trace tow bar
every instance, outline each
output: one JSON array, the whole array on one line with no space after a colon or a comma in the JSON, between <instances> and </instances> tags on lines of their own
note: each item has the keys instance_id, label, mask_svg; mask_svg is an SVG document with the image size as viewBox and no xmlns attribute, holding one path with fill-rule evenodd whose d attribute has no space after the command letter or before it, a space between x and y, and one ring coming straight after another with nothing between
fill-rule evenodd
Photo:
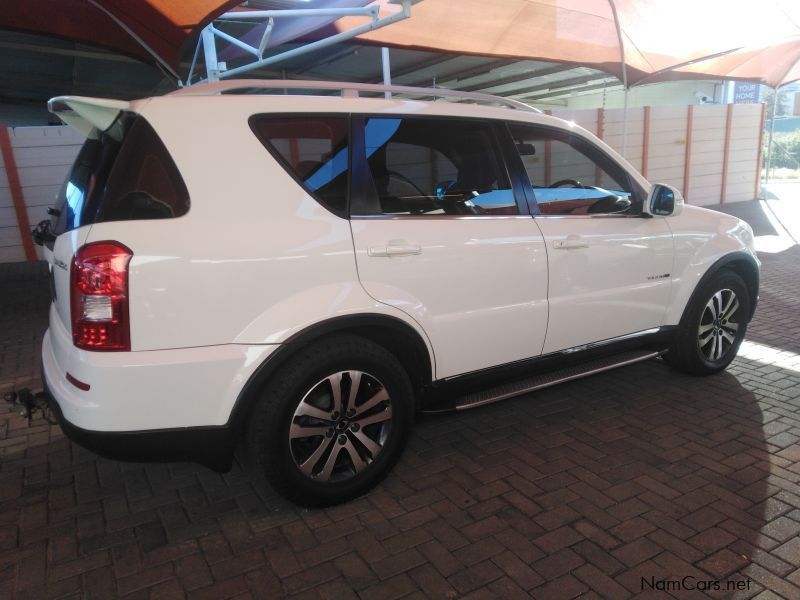
<instances>
[{"instance_id":1,"label":"tow bar","mask_svg":"<svg viewBox=\"0 0 800 600\"><path fill-rule=\"evenodd\" d=\"M33 392L28 388L22 388L18 390L9 392L3 395L3 399L8 403L11 410L26 418L29 423L33 419L36 412L41 412L42 417L49 423L54 424L57 422L50 418L49 396L43 391Z\"/></svg>"}]
</instances>

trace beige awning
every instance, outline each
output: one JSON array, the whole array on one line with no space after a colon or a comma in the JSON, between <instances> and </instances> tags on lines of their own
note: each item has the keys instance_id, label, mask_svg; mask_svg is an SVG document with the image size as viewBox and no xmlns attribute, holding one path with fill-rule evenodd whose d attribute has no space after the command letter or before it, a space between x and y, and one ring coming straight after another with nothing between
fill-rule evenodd
<instances>
[{"instance_id":1,"label":"beige awning","mask_svg":"<svg viewBox=\"0 0 800 600\"><path fill-rule=\"evenodd\" d=\"M359 36L357 40L393 47L566 63L592 67L622 78L621 57L624 49L628 83L634 84L650 75L694 60L739 48L767 32L776 39L800 34L800 3L782 0L423 0L413 7L411 18L388 27ZM343 30L357 23L353 18L338 20L332 27ZM384 13L398 9L387 0L378 0ZM748 76L758 78L759 74L755 70ZM694 73L702 68L696 65ZM615 9L619 25L618 33Z\"/></svg>"},{"instance_id":2,"label":"beige awning","mask_svg":"<svg viewBox=\"0 0 800 600\"><path fill-rule=\"evenodd\" d=\"M748 81L755 81L774 87L800 80L800 36L795 36L778 42L770 42L760 46L752 46L712 59L707 60L649 78L645 81L658 81L695 78L717 78Z\"/></svg>"}]
</instances>

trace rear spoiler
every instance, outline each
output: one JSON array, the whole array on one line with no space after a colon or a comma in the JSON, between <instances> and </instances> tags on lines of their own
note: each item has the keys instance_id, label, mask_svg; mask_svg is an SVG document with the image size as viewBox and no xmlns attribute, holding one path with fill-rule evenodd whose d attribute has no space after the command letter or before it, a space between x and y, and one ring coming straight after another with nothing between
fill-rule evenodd
<instances>
[{"instance_id":1,"label":"rear spoiler","mask_svg":"<svg viewBox=\"0 0 800 600\"><path fill-rule=\"evenodd\" d=\"M57 96L48 101L48 110L59 117L64 122L87 137L94 128L105 132L114 122L121 112L131 110L131 103L126 101L76 96Z\"/></svg>"}]
</instances>

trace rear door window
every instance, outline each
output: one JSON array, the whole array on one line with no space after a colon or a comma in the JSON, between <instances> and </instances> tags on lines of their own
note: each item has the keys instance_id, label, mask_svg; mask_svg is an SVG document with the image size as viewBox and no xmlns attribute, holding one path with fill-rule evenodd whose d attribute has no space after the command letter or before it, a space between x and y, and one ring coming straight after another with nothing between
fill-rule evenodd
<instances>
[{"instance_id":1,"label":"rear door window","mask_svg":"<svg viewBox=\"0 0 800 600\"><path fill-rule=\"evenodd\" d=\"M490 124L484 121L444 118L367 117L364 128L365 150L372 185L365 198L353 199L352 213L419 216L476 214L481 215L510 215L519 213L515 197Z\"/></svg>"},{"instance_id":2,"label":"rear door window","mask_svg":"<svg viewBox=\"0 0 800 600\"><path fill-rule=\"evenodd\" d=\"M296 180L325 207L340 216L346 215L347 207L349 152L349 119L345 116L271 116L261 115L251 118L251 127L259 139L290 175Z\"/></svg>"}]
</instances>

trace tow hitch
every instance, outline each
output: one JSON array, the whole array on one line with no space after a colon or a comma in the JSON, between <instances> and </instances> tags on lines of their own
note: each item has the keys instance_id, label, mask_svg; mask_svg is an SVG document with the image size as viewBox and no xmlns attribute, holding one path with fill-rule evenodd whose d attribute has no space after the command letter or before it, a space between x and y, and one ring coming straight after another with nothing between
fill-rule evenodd
<instances>
[{"instance_id":1,"label":"tow hitch","mask_svg":"<svg viewBox=\"0 0 800 600\"><path fill-rule=\"evenodd\" d=\"M53 424L56 422L50 418L49 398L45 391L33 392L28 388L22 388L18 390L9 392L3 395L3 399L8 403L11 410L26 418L30 422L38 411L47 422Z\"/></svg>"}]
</instances>

